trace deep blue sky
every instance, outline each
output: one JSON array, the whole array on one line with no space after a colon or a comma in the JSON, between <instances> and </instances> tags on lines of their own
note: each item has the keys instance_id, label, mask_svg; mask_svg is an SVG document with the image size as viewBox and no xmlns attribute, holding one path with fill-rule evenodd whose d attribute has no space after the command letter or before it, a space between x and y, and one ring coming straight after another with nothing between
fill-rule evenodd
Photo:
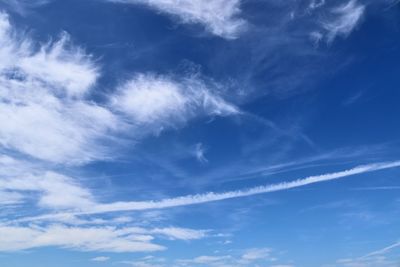
<instances>
[{"instance_id":1,"label":"deep blue sky","mask_svg":"<svg viewBox=\"0 0 400 267\"><path fill-rule=\"evenodd\" d=\"M397 0L288 0L114 0L0 0L0 266L9 267L131 266L138 267L192 266L347 267L400 267L400 182L400 139L400 89L400 7Z\"/></svg>"}]
</instances>

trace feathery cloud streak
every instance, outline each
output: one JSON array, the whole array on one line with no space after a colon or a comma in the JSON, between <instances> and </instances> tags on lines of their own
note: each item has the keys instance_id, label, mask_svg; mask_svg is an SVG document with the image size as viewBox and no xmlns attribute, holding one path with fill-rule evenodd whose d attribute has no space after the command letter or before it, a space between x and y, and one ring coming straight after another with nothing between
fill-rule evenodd
<instances>
[{"instance_id":1,"label":"feathery cloud streak","mask_svg":"<svg viewBox=\"0 0 400 267\"><path fill-rule=\"evenodd\" d=\"M287 190L313 184L325 182L342 178L359 174L400 167L400 161L391 161L393 162L374 163L365 165L361 165L347 170L308 177L303 179L298 179L293 181L255 187L250 189L233 191L219 193L211 192L203 194L191 195L155 201L143 201L121 202L117 202L105 204L100 204L94 205L89 209L84 209L75 212L50 214L28 218L24 218L18 221L28 221L61 219L73 215L95 214L126 211L139 211L155 209L162 209L206 203L244 197Z\"/></svg>"},{"instance_id":2,"label":"feathery cloud streak","mask_svg":"<svg viewBox=\"0 0 400 267\"><path fill-rule=\"evenodd\" d=\"M17 32L11 24L7 14L0 12L0 120L2 124L0 128L0 149L13 150L39 160L66 165L83 165L96 160L108 160L112 156L110 143L119 146L115 141L122 134L128 133L133 138L168 128L172 128L199 115L218 115L222 116L237 113L237 108L223 100L214 89L209 87L196 77L191 77L175 80L167 76L158 76L147 74L139 74L116 89L117 93L109 95L109 101L100 104L90 98L100 73L101 66L80 48L72 45L67 34L63 34L60 40L43 45L39 45L30 38Z\"/></svg>"},{"instance_id":3,"label":"feathery cloud streak","mask_svg":"<svg viewBox=\"0 0 400 267\"><path fill-rule=\"evenodd\" d=\"M331 11L334 17L332 20L323 23L323 27L327 32L327 38L328 42L333 41L337 36L341 36L346 37L353 31L360 21L365 11L365 6L359 3L355 0L350 0L348 3L333 9Z\"/></svg>"},{"instance_id":4,"label":"feathery cloud streak","mask_svg":"<svg viewBox=\"0 0 400 267\"><path fill-rule=\"evenodd\" d=\"M238 108L227 102L217 95L212 93L204 82L194 77L185 78L177 81L169 77L146 74L139 74L119 87L111 98L111 105L113 109L122 114L136 126L140 127L140 131L146 129L158 131L163 129L176 127L201 114L212 116L224 116L233 115L239 113Z\"/></svg>"},{"instance_id":5,"label":"feathery cloud streak","mask_svg":"<svg viewBox=\"0 0 400 267\"><path fill-rule=\"evenodd\" d=\"M144 252L165 250L165 247L151 242L157 237L158 239L181 240L187 241L201 239L207 237L206 231L174 227L148 229L137 227L117 227L104 225L100 226L69 226L61 224L57 224L44 226L36 225L23 226L7 225L0 224L0 234L1 238L0 245L0 251L16 251L49 246L58 247L81 251L99 251L120 253L123 252Z\"/></svg>"},{"instance_id":6,"label":"feathery cloud streak","mask_svg":"<svg viewBox=\"0 0 400 267\"><path fill-rule=\"evenodd\" d=\"M89 92L96 82L99 74L97 65L93 63L89 55L85 54L82 49L70 45L68 34L63 34L59 41L42 45L38 49L36 43L28 37L19 33L12 26L6 13L0 13L0 120L2 124L0 128L0 148L16 151L34 158L54 163L61 163L67 165L83 164L96 159L103 159L108 157L104 152L104 147L97 141L106 138L108 132L119 128L119 119L107 109L93 102L86 99L85 95Z\"/></svg>"},{"instance_id":7,"label":"feathery cloud streak","mask_svg":"<svg viewBox=\"0 0 400 267\"><path fill-rule=\"evenodd\" d=\"M206 1L200 0L133 0L107 0L109 1L118 3L135 4L139 4L144 5L163 13L177 17L183 23L195 23L201 24L206 27L206 29L215 35L230 39L236 38L244 27L246 23L244 20L238 17L240 13L240 0L210 0Z\"/></svg>"},{"instance_id":8,"label":"feathery cloud streak","mask_svg":"<svg viewBox=\"0 0 400 267\"><path fill-rule=\"evenodd\" d=\"M400 242L396 242L396 243L375 251L369 253L361 257L355 258L348 258L340 259L336 262L342 266L355 267L359 266L362 267L372 267L376 266L389 267L394 267L398 266L398 260L396 260L396 257L391 257L387 254L400 247Z\"/></svg>"}]
</instances>

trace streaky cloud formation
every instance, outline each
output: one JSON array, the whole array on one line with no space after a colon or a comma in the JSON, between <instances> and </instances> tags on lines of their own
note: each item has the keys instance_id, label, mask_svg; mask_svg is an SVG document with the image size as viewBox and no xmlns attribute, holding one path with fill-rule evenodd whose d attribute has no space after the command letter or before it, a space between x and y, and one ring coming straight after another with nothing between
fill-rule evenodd
<instances>
[{"instance_id":1,"label":"streaky cloud formation","mask_svg":"<svg viewBox=\"0 0 400 267\"><path fill-rule=\"evenodd\" d=\"M42 221L60 219L73 215L96 214L126 211L142 211L156 209L164 209L176 207L193 205L225 200L230 199L246 197L261 194L276 192L305 186L318 183L334 180L350 176L382 170L400 167L400 161L392 161L394 162L374 163L355 167L347 170L319 175L309 177L292 181L256 187L248 189L218 193L212 192L201 194L184 196L160 200L144 201L118 202L104 204L100 203L93 204L91 208L69 213L50 214L34 217L21 219L20 222L27 221Z\"/></svg>"},{"instance_id":2,"label":"streaky cloud formation","mask_svg":"<svg viewBox=\"0 0 400 267\"><path fill-rule=\"evenodd\" d=\"M186 78L180 81L176 81L168 77L141 74L135 77L118 88L111 101L114 109L126 115L131 122L138 125L153 128L158 131L170 127L175 127L183 124L188 120L201 114L212 116L225 116L238 114L239 110L233 105L228 103L218 96L212 93L203 82L195 77Z\"/></svg>"},{"instance_id":3,"label":"streaky cloud formation","mask_svg":"<svg viewBox=\"0 0 400 267\"><path fill-rule=\"evenodd\" d=\"M306 178L297 180L264 186L260 186L245 190L232 191L223 193L216 193L212 192L204 194L185 196L157 201L135 202L119 202L108 204L100 204L92 210L86 212L91 213L100 213L118 211L136 210L159 209L191 205L243 197L266 193L281 191L304 186L312 184L324 182L354 175L387 169L400 167L400 161L393 161L395 162L381 163L375 163L367 165L362 165L348 170L314 176L310 176Z\"/></svg>"},{"instance_id":4,"label":"streaky cloud formation","mask_svg":"<svg viewBox=\"0 0 400 267\"><path fill-rule=\"evenodd\" d=\"M99 226L70 226L63 224L53 224L45 226L35 225L24 226L6 225L0 224L0 233L2 237L0 244L0 251L14 251L31 249L50 246L55 247L59 247L81 251L97 251L121 253L126 252L140 252L165 250L166 247L153 243L155 236L163 239L178 240L182 240L186 241L200 239L207 237L206 231L174 227L164 228L147 229L138 227L117 227L105 225ZM100 261L99 259L94 261Z\"/></svg>"},{"instance_id":5,"label":"streaky cloud formation","mask_svg":"<svg viewBox=\"0 0 400 267\"><path fill-rule=\"evenodd\" d=\"M91 261L100 262L104 262L110 260L110 257L103 256L99 256L99 257L92 258Z\"/></svg>"},{"instance_id":6,"label":"streaky cloud formation","mask_svg":"<svg viewBox=\"0 0 400 267\"><path fill-rule=\"evenodd\" d=\"M298 1L216 0L0 0L0 266L31 267L118 265L145 267L191 266L230 267L268 266L273 267L323 266L348 267L398 267L399 184L397 179L400 169L398 136L400 129L396 115L400 113L397 69L400 52L398 29L398 0L302 0Z\"/></svg>"},{"instance_id":7,"label":"streaky cloud formation","mask_svg":"<svg viewBox=\"0 0 400 267\"><path fill-rule=\"evenodd\" d=\"M372 256L381 255L385 254L393 250L400 247L400 242L396 242L396 243L390 245L386 247L370 253L360 258L367 258Z\"/></svg>"},{"instance_id":8,"label":"streaky cloud formation","mask_svg":"<svg viewBox=\"0 0 400 267\"><path fill-rule=\"evenodd\" d=\"M327 39L328 42L332 42L337 36L346 37L352 32L359 23L365 11L365 6L357 2L357 0L351 0L347 3L342 5L331 10L332 15L332 19L327 21L323 22L323 27L326 31Z\"/></svg>"},{"instance_id":9,"label":"streaky cloud formation","mask_svg":"<svg viewBox=\"0 0 400 267\"><path fill-rule=\"evenodd\" d=\"M201 24L206 27L206 29L215 35L230 39L237 38L246 25L246 22L240 18L240 6L241 0L211 0L207 1L199 0L137 0L106 0L112 2L130 4L139 4L147 6L156 10L176 17L183 23L196 23Z\"/></svg>"},{"instance_id":10,"label":"streaky cloud formation","mask_svg":"<svg viewBox=\"0 0 400 267\"><path fill-rule=\"evenodd\" d=\"M11 26L7 14L1 12L0 19L0 35L1 39L0 46L0 54L3 59L0 66L3 75L2 79L14 79L20 82L25 82L25 86L40 86L38 85L46 86L48 90L53 90L57 93L69 97L81 97L88 92L95 83L99 75L97 67L91 60L90 56L85 54L83 50L77 47L69 46L69 49L66 48L70 42L68 34L64 33L58 41L46 44L37 49L34 48L34 44L28 37L22 36L15 32Z\"/></svg>"},{"instance_id":11,"label":"streaky cloud formation","mask_svg":"<svg viewBox=\"0 0 400 267\"><path fill-rule=\"evenodd\" d=\"M4 3L14 11L22 15L26 15L26 14L29 10L31 8L45 4L52 0L37 0L33 1L27 0L3 0L1 1L0 2Z\"/></svg>"},{"instance_id":12,"label":"streaky cloud formation","mask_svg":"<svg viewBox=\"0 0 400 267\"><path fill-rule=\"evenodd\" d=\"M83 228L62 226L63 225L54 225L46 228L36 227L0 226L0 231L2 238L0 245L0 251L10 251L23 250L49 246L53 246L67 248L75 250L88 251L126 252L151 251L157 251L165 249L165 247L151 243L152 237L144 235L134 235L125 229L121 229L98 227Z\"/></svg>"},{"instance_id":13,"label":"streaky cloud formation","mask_svg":"<svg viewBox=\"0 0 400 267\"><path fill-rule=\"evenodd\" d=\"M176 261L177 266L213 266L217 267L226 266L239 266L237 267L246 266L256 266L260 261L272 263L277 260L276 256L273 254L277 254L270 248L250 248L252 249L247 249L239 253L239 255L205 255L196 257L192 259L181 259ZM281 265L268 265L268 266L277 267ZM283 266L291 266L289 265L282 265Z\"/></svg>"},{"instance_id":14,"label":"streaky cloud formation","mask_svg":"<svg viewBox=\"0 0 400 267\"><path fill-rule=\"evenodd\" d=\"M0 65L0 119L3 123L0 129L0 146L5 149L11 149L37 159L58 164L71 165L81 165L98 160L112 160L110 142L117 146L120 133L126 133L135 138L166 128L173 128L186 121L199 115L224 116L238 113L238 109L233 105L228 103L209 89L200 79L189 77L178 82L167 76L159 76L139 74L130 81L116 89L115 95L109 95L110 101L101 105L89 98L100 74L100 67L80 48L72 45L66 32L59 41L51 42L36 49L35 44L31 39L18 33L12 28L7 14L0 13L0 55L2 59Z\"/></svg>"},{"instance_id":15,"label":"streaky cloud formation","mask_svg":"<svg viewBox=\"0 0 400 267\"><path fill-rule=\"evenodd\" d=\"M202 143L197 143L195 146L194 152L193 153L196 159L201 163L207 163L208 161L205 155L206 151Z\"/></svg>"},{"instance_id":16,"label":"streaky cloud formation","mask_svg":"<svg viewBox=\"0 0 400 267\"><path fill-rule=\"evenodd\" d=\"M93 197L89 190L80 185L75 179L58 173L53 171L48 171L41 168L34 164L7 156L0 156L0 191L2 195L3 205L20 204L20 205L33 200L37 200L39 207L54 209L66 209L88 207L94 203ZM27 194L33 192L38 193L33 195ZM64 194L59 194L61 190Z\"/></svg>"},{"instance_id":17,"label":"streaky cloud formation","mask_svg":"<svg viewBox=\"0 0 400 267\"><path fill-rule=\"evenodd\" d=\"M6 14L0 13L0 55L2 59L0 65L0 120L2 124L0 131L0 146L6 149L12 149L35 158L55 163L79 165L97 159L107 158L98 140L104 139L109 131L117 129L119 125L118 119L110 111L103 107L85 99L85 96L94 84L99 76L96 65L79 48L66 49L67 35L63 35L59 41L42 46L38 51L30 39L24 36L19 37L12 27Z\"/></svg>"}]
</instances>

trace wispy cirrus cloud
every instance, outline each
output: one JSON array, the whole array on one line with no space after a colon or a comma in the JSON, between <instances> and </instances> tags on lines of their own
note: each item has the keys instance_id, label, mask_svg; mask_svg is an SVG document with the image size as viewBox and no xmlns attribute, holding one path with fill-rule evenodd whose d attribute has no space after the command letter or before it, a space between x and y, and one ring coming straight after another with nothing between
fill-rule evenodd
<instances>
[{"instance_id":1,"label":"wispy cirrus cloud","mask_svg":"<svg viewBox=\"0 0 400 267\"><path fill-rule=\"evenodd\" d=\"M121 253L126 252L147 252L165 250L164 246L154 243L154 239L186 240L184 241L207 238L206 231L174 227L149 229L137 227L117 227L108 225L90 226L70 226L63 224L55 224L42 226L38 225L20 226L22 225L4 225L0 224L0 233L2 237L0 244L0 251L17 251L51 246L52 247L58 247L81 251L97 251Z\"/></svg>"},{"instance_id":2,"label":"wispy cirrus cloud","mask_svg":"<svg viewBox=\"0 0 400 267\"><path fill-rule=\"evenodd\" d=\"M376 186L374 187L364 187L354 188L351 190L360 191L372 191L389 190L400 190L400 186Z\"/></svg>"},{"instance_id":3,"label":"wispy cirrus cloud","mask_svg":"<svg viewBox=\"0 0 400 267\"><path fill-rule=\"evenodd\" d=\"M211 0L207 1L197 0L165 0L161 1L157 0L106 0L108 1L118 3L143 5L174 17L178 18L180 22L188 24L189 23L201 24L209 31L215 35L230 39L237 38L247 23L240 17L240 8L241 0Z\"/></svg>"},{"instance_id":4,"label":"wispy cirrus cloud","mask_svg":"<svg viewBox=\"0 0 400 267\"><path fill-rule=\"evenodd\" d=\"M251 248L245 250L230 254L226 255L219 255L221 254L213 255L206 255L200 256L190 259L185 259L177 260L176 263L179 266L213 266L217 267L230 266L259 266L256 264L262 264L274 262L278 260L276 256L274 256L275 252L270 248Z\"/></svg>"},{"instance_id":5,"label":"wispy cirrus cloud","mask_svg":"<svg viewBox=\"0 0 400 267\"><path fill-rule=\"evenodd\" d=\"M4 226L0 226L0 231L2 238L0 245L0 251L14 251L31 249L50 246L57 247L67 248L75 250L88 251L123 252L157 251L166 249L165 247L151 243L153 236L143 235L136 235L125 229L119 229L108 227L69 227L61 225L53 225L55 226L42 227Z\"/></svg>"},{"instance_id":6,"label":"wispy cirrus cloud","mask_svg":"<svg viewBox=\"0 0 400 267\"><path fill-rule=\"evenodd\" d=\"M120 134L127 134L132 137L138 138L157 129L158 133L165 128L173 128L199 115L209 116L237 114L239 109L225 101L200 79L188 77L177 81L168 76L161 76L146 74L138 74L129 81L117 88L115 93L107 97L111 100L101 104L94 101L90 96L100 75L101 66L80 48L73 45L66 33L57 41L38 46L32 39L19 33L12 26L6 13L0 13L0 119L2 123L0 130L0 148L13 150L37 159L63 165L82 165L97 160L109 160L111 147L105 144L112 143L116 146Z\"/></svg>"},{"instance_id":7,"label":"wispy cirrus cloud","mask_svg":"<svg viewBox=\"0 0 400 267\"><path fill-rule=\"evenodd\" d=\"M26 14L29 10L31 8L46 4L52 0L38 0L34 1L24 0L1 0L0 3L1 4L3 3L13 10L13 11L23 15L27 15Z\"/></svg>"},{"instance_id":8,"label":"wispy cirrus cloud","mask_svg":"<svg viewBox=\"0 0 400 267\"><path fill-rule=\"evenodd\" d=\"M110 257L104 256L101 256L93 258L92 257L91 261L100 262L104 262L110 260Z\"/></svg>"},{"instance_id":9,"label":"wispy cirrus cloud","mask_svg":"<svg viewBox=\"0 0 400 267\"><path fill-rule=\"evenodd\" d=\"M361 258L367 258L372 256L381 255L388 253L393 250L400 247L400 242L397 242L378 250L371 252Z\"/></svg>"},{"instance_id":10,"label":"wispy cirrus cloud","mask_svg":"<svg viewBox=\"0 0 400 267\"><path fill-rule=\"evenodd\" d=\"M107 158L102 146L98 141L106 138L108 132L119 127L118 119L107 109L86 99L85 96L95 83L99 75L96 64L79 48L67 48L68 38L65 34L60 40L40 47L36 49L33 41L29 38L18 33L11 25L7 14L0 13L0 120L2 124L0 131L0 146L4 149L14 150L35 158L55 163L70 164L82 164L97 159Z\"/></svg>"},{"instance_id":11,"label":"wispy cirrus cloud","mask_svg":"<svg viewBox=\"0 0 400 267\"><path fill-rule=\"evenodd\" d=\"M136 73L115 88L108 88L104 101L98 103L92 95L98 93L96 86L101 74L101 64L94 57L73 44L67 34L62 34L58 40L41 45L28 36L21 35L12 26L4 13L0 20L0 116L0 152L6 156L0 156L0 206L19 205L21 212L4 219L0 225L0 251L14 251L39 248L48 246L83 251L126 252L152 252L166 249L165 245L158 244L157 239L178 240L199 240L208 236L208 231L168 226L156 226L136 227L135 219L123 217L113 218L98 216L105 213L162 209L220 201L286 190L369 172L400 167L400 162L369 164L342 171L260 186L230 191L212 192L143 201L131 201L129 196L114 195L108 198L95 190L73 175L66 175L64 168L117 157L124 152L111 153L107 144L122 136L134 139L147 135L181 127L193 119L203 116L229 116L243 113L238 107L227 101L216 85L208 83L198 76L182 77L148 73ZM238 37L246 22L240 18L240 1L160 1L122 0L121 2L146 6L179 19L182 23L199 24L215 35L230 39ZM341 6L327 9L330 14L319 26L315 39L331 42L339 36L347 37L360 22L364 14L364 6L355 0ZM191 266L195 264L211 266L247 266L260 260L273 260L271 250L266 248L248 250L236 257L229 255L202 256L179 263ZM271 54L278 55L282 44L292 47L291 38L310 31L302 28L301 34L286 35L274 45ZM260 49L250 56L261 65L251 65L251 73L256 73L268 57L260 57L260 52L265 49L266 42L259 42ZM207 162L202 142L189 152L201 162ZM320 10L329 5L324 1L311 1L309 9ZM130 264L136 266L150 266L151 262L142 261ZM278 71L274 76L286 78L278 80L291 80ZM105 257L96 257L93 261L106 261ZM278 56L277 64L281 66L282 59ZM265 68L256 75L264 76ZM42 213L50 215L27 217ZM153 266L164 264L154 262ZM271 67L273 73L277 68ZM256 173L265 172L268 168Z\"/></svg>"},{"instance_id":12,"label":"wispy cirrus cloud","mask_svg":"<svg viewBox=\"0 0 400 267\"><path fill-rule=\"evenodd\" d=\"M38 207L47 208L55 210L66 209L72 209L88 207L94 203L94 199L90 191L85 188L72 178L55 172L42 169L34 164L7 156L0 156L0 192L7 193L2 195L3 201L3 205L7 204L9 205L17 203L21 205L31 202L37 201Z\"/></svg>"},{"instance_id":13,"label":"wispy cirrus cloud","mask_svg":"<svg viewBox=\"0 0 400 267\"><path fill-rule=\"evenodd\" d=\"M193 153L196 159L201 163L207 163L208 161L205 155L206 151L202 143L197 143L195 146L194 153Z\"/></svg>"},{"instance_id":14,"label":"wispy cirrus cloud","mask_svg":"<svg viewBox=\"0 0 400 267\"><path fill-rule=\"evenodd\" d=\"M129 121L136 125L160 131L166 128L176 127L183 124L190 119L199 115L218 116L225 116L237 114L240 112L238 108L224 100L219 96L215 94L200 80L195 77L191 77L179 80L175 80L169 77L161 76L157 76L150 74L140 74L117 88L116 92L111 99L111 105L117 111L125 115Z\"/></svg>"},{"instance_id":15,"label":"wispy cirrus cloud","mask_svg":"<svg viewBox=\"0 0 400 267\"><path fill-rule=\"evenodd\" d=\"M349 267L372 267L376 266L389 267L394 267L398 266L398 261L395 256L389 254L400 247L400 242L397 242L390 245L375 251L369 253L363 256L355 258L345 258L337 260L337 264L340 266Z\"/></svg>"},{"instance_id":16,"label":"wispy cirrus cloud","mask_svg":"<svg viewBox=\"0 0 400 267\"><path fill-rule=\"evenodd\" d=\"M229 263L232 259L233 258L229 255L216 256L202 255L204 256L199 256L192 259L185 259L179 260L177 261L179 265L184 266L202 265L213 266L224 266L228 261Z\"/></svg>"},{"instance_id":17,"label":"wispy cirrus cloud","mask_svg":"<svg viewBox=\"0 0 400 267\"><path fill-rule=\"evenodd\" d=\"M365 6L357 2L357 0L350 0L350 1L338 7L331 9L331 14L332 18L327 20L322 23L324 30L326 30L326 34L328 42L332 42L337 36L347 37L355 28L360 22L365 11Z\"/></svg>"}]
</instances>

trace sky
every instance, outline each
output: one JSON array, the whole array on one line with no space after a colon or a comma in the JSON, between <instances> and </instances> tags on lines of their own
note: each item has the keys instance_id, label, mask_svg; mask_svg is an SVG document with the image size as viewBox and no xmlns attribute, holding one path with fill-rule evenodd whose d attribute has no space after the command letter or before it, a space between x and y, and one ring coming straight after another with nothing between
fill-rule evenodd
<instances>
[{"instance_id":1,"label":"sky","mask_svg":"<svg viewBox=\"0 0 400 267\"><path fill-rule=\"evenodd\" d=\"M397 0L14 0L0 0L0 267L101 267L105 266L160 267L400 267L400 104L400 44L400 4Z\"/></svg>"}]
</instances>

